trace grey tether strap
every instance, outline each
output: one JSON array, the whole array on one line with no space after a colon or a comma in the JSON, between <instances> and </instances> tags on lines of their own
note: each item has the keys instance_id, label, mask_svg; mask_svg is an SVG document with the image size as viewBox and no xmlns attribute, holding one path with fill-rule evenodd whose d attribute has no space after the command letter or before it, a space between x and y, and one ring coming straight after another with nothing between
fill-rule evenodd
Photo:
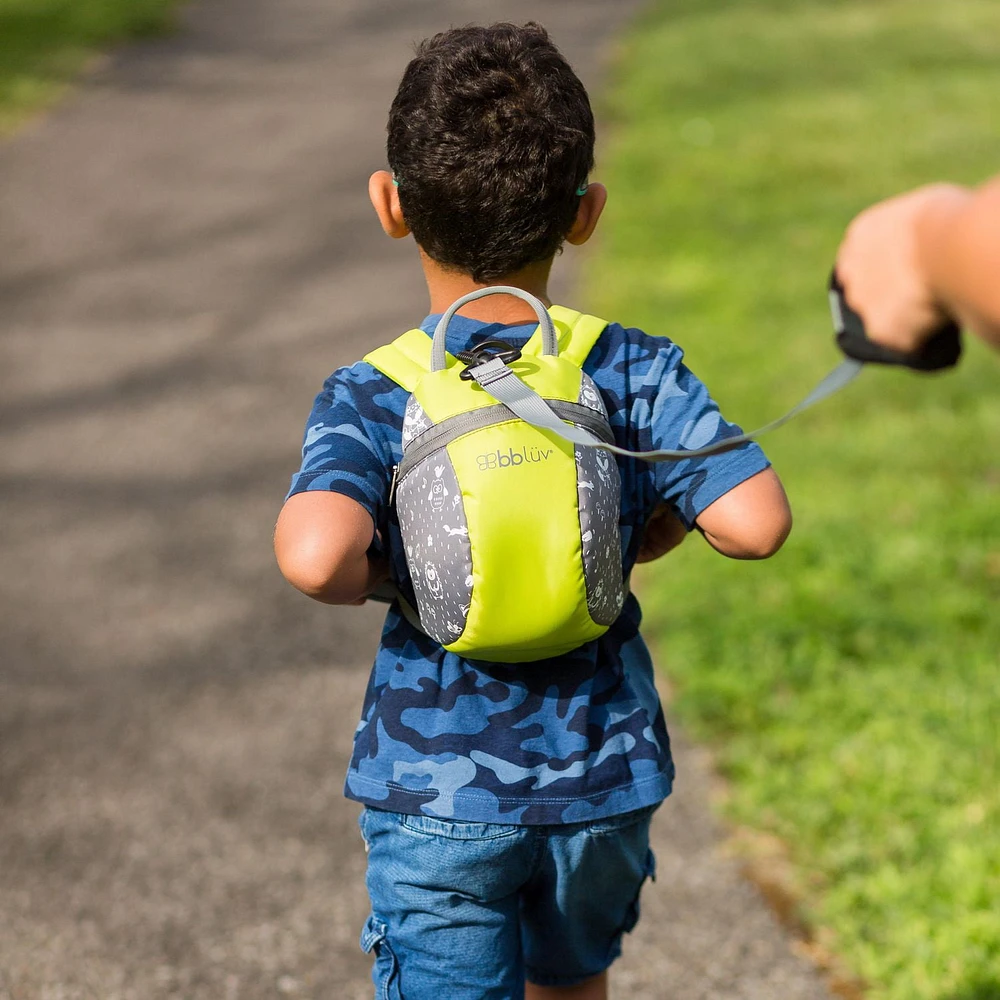
<instances>
[{"instance_id":1,"label":"grey tether strap","mask_svg":"<svg viewBox=\"0 0 1000 1000\"><path fill-rule=\"evenodd\" d=\"M806 398L781 417L753 431L724 439L698 449L631 451L604 442L583 428L563 422L543 399L498 358L470 369L473 379L494 398L504 404L526 423L551 431L577 445L600 448L621 455L653 462L690 459L709 456L733 449L781 426L798 414L841 389L856 377L863 367L863 363L847 358L825 377Z\"/></svg>"},{"instance_id":2,"label":"grey tether strap","mask_svg":"<svg viewBox=\"0 0 1000 1000\"><path fill-rule=\"evenodd\" d=\"M781 426L800 413L843 388L857 376L863 367L863 362L847 358L831 371L803 400L782 416L751 432L727 438L698 449L631 451L606 443L581 427L564 422L541 396L528 386L499 357L469 368L472 378L492 397L505 405L526 423L550 431L577 445L600 448L619 455L651 461L676 461L709 456L731 450ZM538 318L542 334L542 354L558 355L558 340L551 317L541 301L526 291L512 286L493 286L476 290L456 300L442 316L436 327L432 342L431 370L442 370L446 365L446 336L448 325L455 313L466 303L494 294L512 295L532 305Z\"/></svg>"},{"instance_id":3,"label":"grey tether strap","mask_svg":"<svg viewBox=\"0 0 1000 1000\"><path fill-rule=\"evenodd\" d=\"M849 358L840 363L803 400L781 417L751 432L724 439L699 449L632 451L606 443L579 426L564 422L541 396L528 386L498 357L469 369L473 379L491 396L529 424L552 432L577 445L599 448L621 455L651 461L685 460L717 454L737 447L781 426L800 413L843 388L860 373L864 363ZM448 324L459 308L466 303L493 294L510 294L531 304L536 311L542 332L542 354L558 355L558 339L550 316L541 301L523 290L509 286L495 286L474 291L456 301L444 314L436 327L432 345L431 370L441 370L447 366L446 335ZM393 582L388 581L369 596L374 599L387 602L397 601L404 617L419 631L424 632L417 612L402 596Z\"/></svg>"}]
</instances>

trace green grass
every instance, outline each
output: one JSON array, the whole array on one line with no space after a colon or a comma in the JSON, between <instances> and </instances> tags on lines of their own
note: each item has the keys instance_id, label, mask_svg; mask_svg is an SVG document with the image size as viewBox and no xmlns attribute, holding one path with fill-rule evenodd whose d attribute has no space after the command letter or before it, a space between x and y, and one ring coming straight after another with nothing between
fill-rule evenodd
<instances>
[{"instance_id":1,"label":"green grass","mask_svg":"<svg viewBox=\"0 0 1000 1000\"><path fill-rule=\"evenodd\" d=\"M972 343L959 371L937 379L874 369L840 395L764 442L791 496L797 524L784 550L770 563L742 564L720 558L695 538L642 576L648 627L677 692L673 709L695 734L713 744L731 789L727 809L732 821L777 835L788 845L806 918L868 985L871 1000L996 1000L1000 989L1000 358ZM593 310L676 338L729 417L754 427L796 402L835 361L824 283L843 229L855 212L873 200L932 179L977 182L1000 169L1000 6L993 0L728 0L663 0L622 45L603 117L610 122L598 175L612 195L585 284Z\"/></svg>"},{"instance_id":2,"label":"green grass","mask_svg":"<svg viewBox=\"0 0 1000 1000\"><path fill-rule=\"evenodd\" d=\"M171 9L177 6L177 0L0 0L0 135L13 129L35 111L56 99L70 81L75 78L98 48L127 38L155 34L168 26Z\"/></svg>"}]
</instances>

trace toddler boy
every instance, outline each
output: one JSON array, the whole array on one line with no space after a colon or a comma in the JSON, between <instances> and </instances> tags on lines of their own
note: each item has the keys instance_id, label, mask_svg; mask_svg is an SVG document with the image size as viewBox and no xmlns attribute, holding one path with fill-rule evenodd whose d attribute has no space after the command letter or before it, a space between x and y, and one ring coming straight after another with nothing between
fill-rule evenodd
<instances>
[{"instance_id":1,"label":"toddler boy","mask_svg":"<svg viewBox=\"0 0 1000 1000\"><path fill-rule=\"evenodd\" d=\"M649 846L650 815L671 790L674 766L635 598L631 596L607 634L563 656L525 665L469 661L446 651L390 606L368 686L345 791L361 804L372 908L361 946L374 954L377 997L411 1000L605 999L608 969L637 918L639 890L655 864ZM594 127L587 93L541 26L532 23L455 29L426 40L407 67L389 114L387 171L373 174L368 192L384 231L395 239L414 235L430 294L427 333L454 299L478 287L504 284L526 289L547 303L548 271L563 244L582 245L595 229L607 197L603 185L587 182L593 165ZM324 603L359 603L388 578L414 603L390 492L392 470L401 460L401 428L408 392L364 361L330 375L313 406L298 471L276 527L275 546L282 573L299 589ZM711 457L659 464L620 458L622 556L626 575L639 558L662 554L695 526L720 553L737 558L764 558L777 551L790 529L790 514L780 482L756 444ZM613 323L604 330L583 366L601 392L618 445L633 450L697 448L739 432L726 421L673 342ZM447 348L453 354L494 336L521 347L537 325L531 308L517 298L495 295L470 303L450 325Z\"/></svg>"}]
</instances>

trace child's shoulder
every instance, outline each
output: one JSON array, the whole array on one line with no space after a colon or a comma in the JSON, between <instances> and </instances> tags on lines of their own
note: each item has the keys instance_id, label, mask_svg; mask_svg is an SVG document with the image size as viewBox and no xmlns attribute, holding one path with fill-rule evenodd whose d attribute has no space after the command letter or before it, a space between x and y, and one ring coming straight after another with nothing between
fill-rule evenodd
<instances>
[{"instance_id":1,"label":"child's shoulder","mask_svg":"<svg viewBox=\"0 0 1000 1000\"><path fill-rule=\"evenodd\" d=\"M352 394L366 395L386 391L392 387L400 388L397 384L376 368L367 360L363 359L340 367L333 371L324 382L323 391L328 392L348 391Z\"/></svg>"},{"instance_id":2,"label":"child's shoulder","mask_svg":"<svg viewBox=\"0 0 1000 1000\"><path fill-rule=\"evenodd\" d=\"M316 407L333 408L346 407L354 411L368 424L397 427L401 426L408 396L407 391L364 359L339 367L327 377L316 400Z\"/></svg>"},{"instance_id":3,"label":"child's shoulder","mask_svg":"<svg viewBox=\"0 0 1000 1000\"><path fill-rule=\"evenodd\" d=\"M617 322L610 322L598 339L585 367L592 376L596 374L626 379L633 384L647 380L655 381L682 364L684 352L670 337L653 335L638 327L629 327Z\"/></svg>"},{"instance_id":4,"label":"child's shoulder","mask_svg":"<svg viewBox=\"0 0 1000 1000\"><path fill-rule=\"evenodd\" d=\"M595 343L583 367L600 387L623 392L640 392L643 386L656 387L673 372L681 368L684 352L670 337L648 333L641 328L610 321ZM331 403L338 402L352 406L373 422L397 424L403 419L409 392L367 360L362 359L336 369L326 380L321 394Z\"/></svg>"}]
</instances>

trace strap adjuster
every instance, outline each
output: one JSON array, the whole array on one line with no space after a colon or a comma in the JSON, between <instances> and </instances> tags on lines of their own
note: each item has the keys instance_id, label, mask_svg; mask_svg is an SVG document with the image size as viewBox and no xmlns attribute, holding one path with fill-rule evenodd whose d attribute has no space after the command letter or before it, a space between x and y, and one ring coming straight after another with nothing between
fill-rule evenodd
<instances>
[{"instance_id":1,"label":"strap adjuster","mask_svg":"<svg viewBox=\"0 0 1000 1000\"><path fill-rule=\"evenodd\" d=\"M487 339L472 350L457 352L455 357L466 363L466 367L460 374L460 379L467 381L473 381L472 369L495 360L507 365L521 358L522 354L521 350L499 339Z\"/></svg>"}]
</instances>

